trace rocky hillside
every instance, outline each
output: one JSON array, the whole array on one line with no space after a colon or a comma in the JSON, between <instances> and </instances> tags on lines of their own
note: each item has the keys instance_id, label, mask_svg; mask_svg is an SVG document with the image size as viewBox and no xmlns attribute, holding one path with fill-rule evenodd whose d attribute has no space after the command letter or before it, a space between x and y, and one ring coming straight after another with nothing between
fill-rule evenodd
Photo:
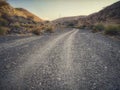
<instances>
[{"instance_id":1,"label":"rocky hillside","mask_svg":"<svg viewBox=\"0 0 120 90\"><path fill-rule=\"evenodd\" d=\"M34 32L34 30L39 30L37 31L41 30L41 28L43 25L44 21L35 15L26 10L22 8L14 8L8 3L4 0L0 0L0 34L7 34L7 33L11 34L15 33L20 34L24 34Z\"/></svg>"},{"instance_id":2,"label":"rocky hillside","mask_svg":"<svg viewBox=\"0 0 120 90\"><path fill-rule=\"evenodd\" d=\"M25 9L21 8L15 8L16 14L16 15L21 16L26 18L30 18L37 22L39 22L44 21L35 15L31 13Z\"/></svg>"},{"instance_id":3,"label":"rocky hillside","mask_svg":"<svg viewBox=\"0 0 120 90\"><path fill-rule=\"evenodd\" d=\"M102 23L107 24L120 24L120 1L118 2L117 2L111 5L96 13L90 15L85 18L85 21L90 24Z\"/></svg>"},{"instance_id":4,"label":"rocky hillside","mask_svg":"<svg viewBox=\"0 0 120 90\"><path fill-rule=\"evenodd\" d=\"M43 20L41 19L35 15L26 10L22 8L14 8L5 1L1 0L0 1L0 16L4 15L13 16L20 16L26 18L30 18L34 21L35 21L39 22Z\"/></svg>"},{"instance_id":5,"label":"rocky hillside","mask_svg":"<svg viewBox=\"0 0 120 90\"><path fill-rule=\"evenodd\" d=\"M100 23L107 24L120 24L120 1L119 1L115 3L109 6L108 6L102 10L98 12L91 14L87 16L82 16L68 17L58 19L53 21L54 22L55 22L62 25L67 26L72 25L76 26L87 25L92 25Z\"/></svg>"}]
</instances>

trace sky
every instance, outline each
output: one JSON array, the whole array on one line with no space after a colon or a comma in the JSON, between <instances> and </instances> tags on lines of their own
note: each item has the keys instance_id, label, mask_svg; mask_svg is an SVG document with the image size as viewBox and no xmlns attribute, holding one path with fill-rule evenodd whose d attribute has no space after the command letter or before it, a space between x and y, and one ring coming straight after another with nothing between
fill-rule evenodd
<instances>
[{"instance_id":1,"label":"sky","mask_svg":"<svg viewBox=\"0 0 120 90\"><path fill-rule=\"evenodd\" d=\"M14 7L19 7L24 8L28 10L39 17L46 20L52 20L62 17L72 16L87 15L97 12L102 9L109 5L110 5L120 0L6 0Z\"/></svg>"}]
</instances>

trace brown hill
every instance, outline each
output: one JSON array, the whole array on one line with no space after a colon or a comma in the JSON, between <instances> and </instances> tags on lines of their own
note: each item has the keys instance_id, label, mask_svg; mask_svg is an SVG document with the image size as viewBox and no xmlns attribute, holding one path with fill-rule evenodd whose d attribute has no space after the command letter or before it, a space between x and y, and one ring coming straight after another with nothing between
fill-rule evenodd
<instances>
[{"instance_id":1,"label":"brown hill","mask_svg":"<svg viewBox=\"0 0 120 90\"><path fill-rule=\"evenodd\" d=\"M1 35L9 33L10 34L16 33L19 34L17 33L21 34L25 34L33 32L36 30L40 32L41 28L43 25L43 23L44 21L35 15L26 10L22 8L14 8L8 3L4 0L0 0L0 33Z\"/></svg>"},{"instance_id":2,"label":"brown hill","mask_svg":"<svg viewBox=\"0 0 120 90\"><path fill-rule=\"evenodd\" d=\"M108 6L102 10L96 13L90 15L86 17L85 21L89 23L90 24L102 23L107 24L120 24L120 1L119 1L115 3L109 6Z\"/></svg>"},{"instance_id":3,"label":"brown hill","mask_svg":"<svg viewBox=\"0 0 120 90\"><path fill-rule=\"evenodd\" d=\"M22 8L14 8L5 1L4 0L0 0L0 16L4 15L3 16L5 15L10 16L20 16L26 18L30 18L34 21L39 22L44 21L38 17L37 16Z\"/></svg>"},{"instance_id":4,"label":"brown hill","mask_svg":"<svg viewBox=\"0 0 120 90\"><path fill-rule=\"evenodd\" d=\"M108 6L102 10L98 12L91 14L87 16L81 16L69 17L65 17L58 19L57 19L52 22L55 22L61 25L67 26L72 25L73 26L74 24L74 26L89 25L93 25L98 23L109 24L120 24L120 1L119 1L115 3L109 6Z\"/></svg>"},{"instance_id":5,"label":"brown hill","mask_svg":"<svg viewBox=\"0 0 120 90\"><path fill-rule=\"evenodd\" d=\"M34 20L35 21L39 22L44 21L38 17L25 9L21 8L15 8L16 14L16 15L25 17L26 18L30 18Z\"/></svg>"}]
</instances>

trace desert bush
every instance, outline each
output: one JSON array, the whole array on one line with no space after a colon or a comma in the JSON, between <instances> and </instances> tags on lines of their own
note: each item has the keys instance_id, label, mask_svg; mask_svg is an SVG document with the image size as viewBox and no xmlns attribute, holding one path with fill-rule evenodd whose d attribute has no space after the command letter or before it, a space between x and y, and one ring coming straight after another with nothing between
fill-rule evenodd
<instances>
[{"instance_id":1,"label":"desert bush","mask_svg":"<svg viewBox=\"0 0 120 90\"><path fill-rule=\"evenodd\" d=\"M6 27L0 26L0 35L6 35L10 29Z\"/></svg>"},{"instance_id":2,"label":"desert bush","mask_svg":"<svg viewBox=\"0 0 120 90\"><path fill-rule=\"evenodd\" d=\"M110 26L106 26L105 29L104 33L108 35L116 35L120 34L120 26L108 25Z\"/></svg>"},{"instance_id":3,"label":"desert bush","mask_svg":"<svg viewBox=\"0 0 120 90\"><path fill-rule=\"evenodd\" d=\"M85 29L86 27L86 25L79 25L81 26L77 26L74 28L81 29Z\"/></svg>"},{"instance_id":4,"label":"desert bush","mask_svg":"<svg viewBox=\"0 0 120 90\"><path fill-rule=\"evenodd\" d=\"M33 24L21 24L22 27L31 28L37 27Z\"/></svg>"},{"instance_id":5,"label":"desert bush","mask_svg":"<svg viewBox=\"0 0 120 90\"><path fill-rule=\"evenodd\" d=\"M19 22L17 22L12 25L14 28L20 28L21 26Z\"/></svg>"},{"instance_id":6,"label":"desert bush","mask_svg":"<svg viewBox=\"0 0 120 90\"><path fill-rule=\"evenodd\" d=\"M19 23L15 23L14 26L16 28L20 28L21 27Z\"/></svg>"},{"instance_id":7,"label":"desert bush","mask_svg":"<svg viewBox=\"0 0 120 90\"><path fill-rule=\"evenodd\" d=\"M77 26L74 28L81 29L81 26Z\"/></svg>"},{"instance_id":8,"label":"desert bush","mask_svg":"<svg viewBox=\"0 0 120 90\"><path fill-rule=\"evenodd\" d=\"M43 27L36 27L33 31L32 29L32 33L36 35L39 35L43 32L41 32L43 29Z\"/></svg>"},{"instance_id":9,"label":"desert bush","mask_svg":"<svg viewBox=\"0 0 120 90\"><path fill-rule=\"evenodd\" d=\"M98 25L94 25L92 29L92 32L96 32L103 31L105 27L104 26L103 24L96 24Z\"/></svg>"},{"instance_id":10,"label":"desert bush","mask_svg":"<svg viewBox=\"0 0 120 90\"><path fill-rule=\"evenodd\" d=\"M8 25L8 21L2 18L0 18L0 26L4 26Z\"/></svg>"},{"instance_id":11,"label":"desert bush","mask_svg":"<svg viewBox=\"0 0 120 90\"><path fill-rule=\"evenodd\" d=\"M48 27L44 27L45 31L52 33L53 33L55 29L54 30L54 26L46 26Z\"/></svg>"},{"instance_id":12,"label":"desert bush","mask_svg":"<svg viewBox=\"0 0 120 90\"><path fill-rule=\"evenodd\" d=\"M33 30L33 33L36 35L40 35L41 34L41 30L37 29Z\"/></svg>"},{"instance_id":13,"label":"desert bush","mask_svg":"<svg viewBox=\"0 0 120 90\"><path fill-rule=\"evenodd\" d=\"M66 26L70 27L74 27L74 24L72 23L70 23Z\"/></svg>"}]
</instances>

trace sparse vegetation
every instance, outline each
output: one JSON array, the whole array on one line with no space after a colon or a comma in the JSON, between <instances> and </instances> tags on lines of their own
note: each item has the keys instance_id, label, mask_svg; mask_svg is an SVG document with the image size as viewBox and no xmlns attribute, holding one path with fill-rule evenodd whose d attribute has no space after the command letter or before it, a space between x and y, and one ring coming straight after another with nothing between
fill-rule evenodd
<instances>
[{"instance_id":1,"label":"sparse vegetation","mask_svg":"<svg viewBox=\"0 0 120 90\"><path fill-rule=\"evenodd\" d=\"M6 27L0 26L0 35L6 35L10 29Z\"/></svg>"},{"instance_id":2,"label":"sparse vegetation","mask_svg":"<svg viewBox=\"0 0 120 90\"><path fill-rule=\"evenodd\" d=\"M32 33L36 35L40 35L42 33L43 27L35 27L37 28L33 28Z\"/></svg>"},{"instance_id":3,"label":"sparse vegetation","mask_svg":"<svg viewBox=\"0 0 120 90\"><path fill-rule=\"evenodd\" d=\"M85 29L86 25L79 25L81 26L77 26L76 28L81 29Z\"/></svg>"},{"instance_id":4,"label":"sparse vegetation","mask_svg":"<svg viewBox=\"0 0 120 90\"><path fill-rule=\"evenodd\" d=\"M49 26L44 28L45 30L46 31L52 33L54 32L54 26Z\"/></svg>"},{"instance_id":5,"label":"sparse vegetation","mask_svg":"<svg viewBox=\"0 0 120 90\"><path fill-rule=\"evenodd\" d=\"M97 24L92 27L92 32L96 33L95 32L103 31L105 27L104 26L103 24Z\"/></svg>"},{"instance_id":6,"label":"sparse vegetation","mask_svg":"<svg viewBox=\"0 0 120 90\"><path fill-rule=\"evenodd\" d=\"M120 34L120 26L108 25L110 26L106 26L104 32L105 34L110 35L116 35Z\"/></svg>"},{"instance_id":7,"label":"sparse vegetation","mask_svg":"<svg viewBox=\"0 0 120 90\"><path fill-rule=\"evenodd\" d=\"M70 27L74 27L74 24L72 23L70 23L66 26Z\"/></svg>"},{"instance_id":8,"label":"sparse vegetation","mask_svg":"<svg viewBox=\"0 0 120 90\"><path fill-rule=\"evenodd\" d=\"M33 28L32 32L36 35L40 35L44 32L46 32L53 33L54 31L55 30L53 25L48 25L50 26L45 25L47 26L41 26Z\"/></svg>"},{"instance_id":9,"label":"sparse vegetation","mask_svg":"<svg viewBox=\"0 0 120 90\"><path fill-rule=\"evenodd\" d=\"M8 21L2 18L0 18L0 26L4 26L8 25Z\"/></svg>"},{"instance_id":10,"label":"sparse vegetation","mask_svg":"<svg viewBox=\"0 0 120 90\"><path fill-rule=\"evenodd\" d=\"M22 8L14 8L9 5L6 1L7 0L0 0L0 8L1 6L0 13L0 34L3 35L7 34L8 32L8 30L10 34L11 33L17 33L21 32L21 34L24 33L33 33L37 35L39 35L43 32L47 32L52 33L55 31L55 28L52 22L48 21L44 21L44 22L39 18L26 10ZM63 18L60 20L63 22L59 22L55 25L57 26L64 27L76 28L81 29L91 29L93 33L98 32L103 32L104 34L111 35L116 35L120 34L120 26L111 25L107 26L104 26L103 23L110 24L112 24L112 22L107 22L111 20L111 19L109 18L114 17L116 17L119 15L118 10L116 12L113 7L113 11L110 11L108 14L104 13L101 12L106 11L109 9L104 9L96 14L96 13L91 15L85 16L80 16L78 19L78 20L73 17L67 19ZM118 20L114 22L118 24L119 24ZM102 14L104 17L100 18ZM10 32L8 29L9 27L10 28ZM120 8L118 7L114 6L117 8ZM116 14L113 13L117 12L116 13ZM110 15L110 16L108 15L109 13ZM118 15L117 16L113 16L116 15ZM7 5L9 6L4 6ZM99 24L96 24L97 23Z\"/></svg>"},{"instance_id":11,"label":"sparse vegetation","mask_svg":"<svg viewBox=\"0 0 120 90\"><path fill-rule=\"evenodd\" d=\"M16 22L18 23L14 23L13 27L18 28L22 27L20 25L20 23Z\"/></svg>"},{"instance_id":12,"label":"sparse vegetation","mask_svg":"<svg viewBox=\"0 0 120 90\"><path fill-rule=\"evenodd\" d=\"M40 35L41 34L41 30L40 29L37 29L33 30L33 33L36 35Z\"/></svg>"},{"instance_id":13,"label":"sparse vegetation","mask_svg":"<svg viewBox=\"0 0 120 90\"><path fill-rule=\"evenodd\" d=\"M98 32L103 31L104 34L109 35L120 35L120 25L108 25L104 26L103 24L98 24L94 26L92 30L92 32Z\"/></svg>"}]
</instances>

